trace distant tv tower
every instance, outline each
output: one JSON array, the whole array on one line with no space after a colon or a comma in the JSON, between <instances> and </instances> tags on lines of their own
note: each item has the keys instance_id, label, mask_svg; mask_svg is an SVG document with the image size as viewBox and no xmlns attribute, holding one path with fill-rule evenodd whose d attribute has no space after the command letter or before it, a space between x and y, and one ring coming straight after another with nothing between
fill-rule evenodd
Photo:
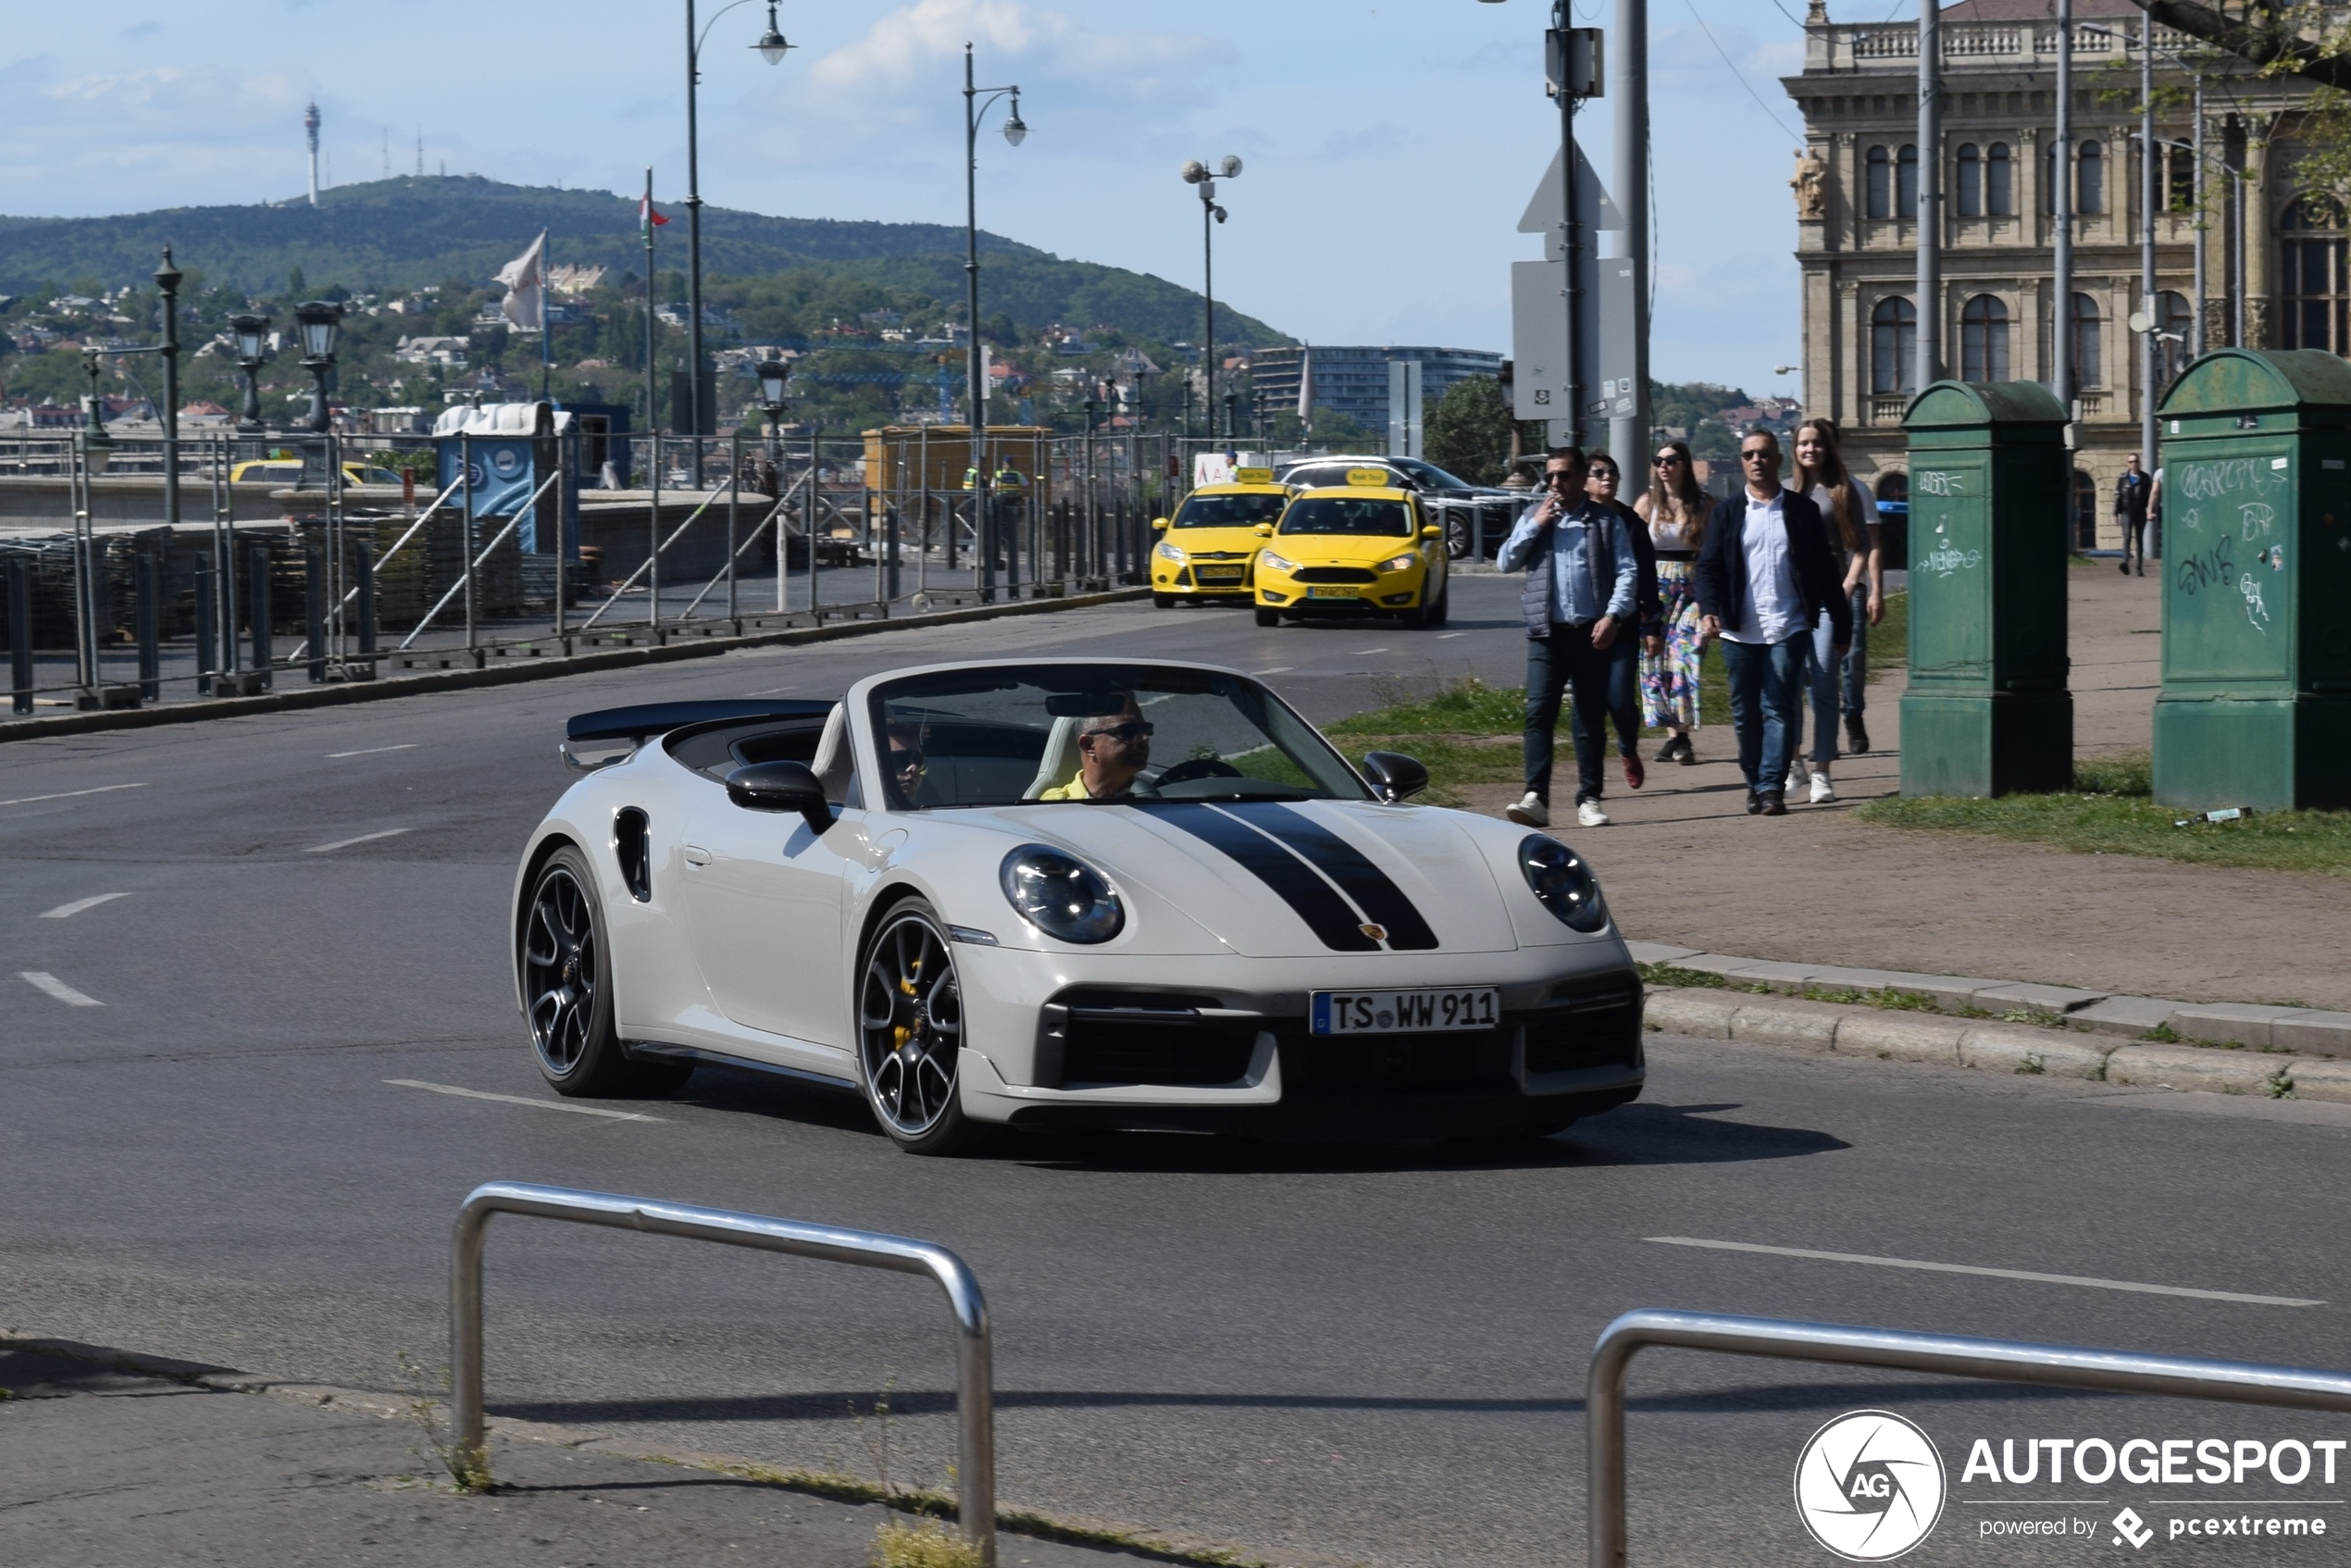
<instances>
[{"instance_id":1,"label":"distant tv tower","mask_svg":"<svg viewBox=\"0 0 2351 1568\"><path fill-rule=\"evenodd\" d=\"M307 136L309 161L309 203L315 209L318 204L319 180L319 131L322 118L314 99L306 108L304 122Z\"/></svg>"},{"instance_id":2,"label":"distant tv tower","mask_svg":"<svg viewBox=\"0 0 2351 1568\"><path fill-rule=\"evenodd\" d=\"M420 126L419 125L416 144L416 176L421 180L425 173L424 147Z\"/></svg>"}]
</instances>

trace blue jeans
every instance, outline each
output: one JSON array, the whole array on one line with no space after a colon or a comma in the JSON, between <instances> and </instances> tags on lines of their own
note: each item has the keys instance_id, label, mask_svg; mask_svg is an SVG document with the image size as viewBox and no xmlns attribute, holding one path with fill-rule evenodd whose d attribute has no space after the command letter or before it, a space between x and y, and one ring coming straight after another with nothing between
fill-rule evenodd
<instances>
[{"instance_id":1,"label":"blue jeans","mask_svg":"<svg viewBox=\"0 0 2351 1568\"><path fill-rule=\"evenodd\" d=\"M1622 756L1636 756L1641 724L1638 689L1641 662L1641 637L1636 625L1620 626L1616 638L1606 652L1611 659L1609 705Z\"/></svg>"},{"instance_id":2,"label":"blue jeans","mask_svg":"<svg viewBox=\"0 0 2351 1568\"><path fill-rule=\"evenodd\" d=\"M1869 586L1865 580L1854 588L1850 599L1852 616L1851 644L1843 666L1843 712L1848 718L1860 716L1864 712L1866 698Z\"/></svg>"},{"instance_id":3,"label":"blue jeans","mask_svg":"<svg viewBox=\"0 0 2351 1568\"><path fill-rule=\"evenodd\" d=\"M1571 734L1578 769L1577 803L1601 798L1605 716L1611 707L1614 651L1592 648L1590 624L1575 626L1554 622L1547 637L1527 639L1524 749L1527 790L1546 803L1549 802L1554 753L1554 736L1563 692L1573 690Z\"/></svg>"},{"instance_id":4,"label":"blue jeans","mask_svg":"<svg viewBox=\"0 0 2351 1568\"><path fill-rule=\"evenodd\" d=\"M1725 638L1719 642L1724 660L1740 766L1750 793L1777 793L1784 789L1793 749L1801 733L1804 668L1809 656L1809 633L1799 632L1785 641L1770 644L1743 643Z\"/></svg>"}]
</instances>

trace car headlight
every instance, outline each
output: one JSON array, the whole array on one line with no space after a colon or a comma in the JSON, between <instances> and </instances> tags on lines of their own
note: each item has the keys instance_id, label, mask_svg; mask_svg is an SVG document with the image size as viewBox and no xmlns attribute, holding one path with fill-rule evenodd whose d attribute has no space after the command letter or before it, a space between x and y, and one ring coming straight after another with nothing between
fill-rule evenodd
<instances>
[{"instance_id":1,"label":"car headlight","mask_svg":"<svg viewBox=\"0 0 2351 1568\"><path fill-rule=\"evenodd\" d=\"M1417 554L1408 553L1379 563L1377 567L1378 571L1390 573L1405 571L1416 565L1418 561Z\"/></svg>"},{"instance_id":2,"label":"car headlight","mask_svg":"<svg viewBox=\"0 0 2351 1568\"><path fill-rule=\"evenodd\" d=\"M1091 944L1111 940L1123 928L1124 912L1118 897L1099 872L1073 855L1050 846L1031 843L1012 850L1001 863L1000 877L1004 895L1018 915L1048 935L1072 943Z\"/></svg>"},{"instance_id":3,"label":"car headlight","mask_svg":"<svg viewBox=\"0 0 2351 1568\"><path fill-rule=\"evenodd\" d=\"M1161 558L1181 565L1187 558L1184 552L1172 543L1163 540L1155 544L1154 554Z\"/></svg>"},{"instance_id":4,"label":"car headlight","mask_svg":"<svg viewBox=\"0 0 2351 1568\"><path fill-rule=\"evenodd\" d=\"M1259 550L1257 559L1258 565L1264 568L1287 573L1297 570L1297 565L1268 547Z\"/></svg>"},{"instance_id":5,"label":"car headlight","mask_svg":"<svg viewBox=\"0 0 2351 1568\"><path fill-rule=\"evenodd\" d=\"M1545 835L1530 835L1519 845L1519 865L1529 888L1541 902L1570 928L1586 933L1598 932L1610 919L1598 880L1586 864L1565 844Z\"/></svg>"}]
</instances>

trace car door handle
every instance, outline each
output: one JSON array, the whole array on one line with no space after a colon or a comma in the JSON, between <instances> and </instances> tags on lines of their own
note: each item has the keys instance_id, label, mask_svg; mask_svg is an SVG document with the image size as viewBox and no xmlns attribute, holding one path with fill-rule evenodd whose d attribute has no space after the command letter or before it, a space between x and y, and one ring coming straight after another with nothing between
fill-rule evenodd
<instances>
[{"instance_id":1,"label":"car door handle","mask_svg":"<svg viewBox=\"0 0 2351 1568\"><path fill-rule=\"evenodd\" d=\"M689 865L705 866L711 864L713 856L709 851L691 844L682 845L683 858Z\"/></svg>"}]
</instances>

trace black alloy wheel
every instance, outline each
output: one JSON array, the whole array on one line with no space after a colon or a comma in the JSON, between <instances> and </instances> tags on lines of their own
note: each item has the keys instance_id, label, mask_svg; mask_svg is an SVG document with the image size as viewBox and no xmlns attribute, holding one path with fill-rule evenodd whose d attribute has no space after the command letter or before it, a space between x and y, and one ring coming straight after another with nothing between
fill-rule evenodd
<instances>
[{"instance_id":1,"label":"black alloy wheel","mask_svg":"<svg viewBox=\"0 0 2351 1568\"><path fill-rule=\"evenodd\" d=\"M665 1092L682 1084L693 1069L690 1063L631 1060L615 1030L604 927L586 857L567 844L547 859L533 885L519 946L525 1005L539 1069L549 1085L566 1097L611 1098Z\"/></svg>"},{"instance_id":2,"label":"black alloy wheel","mask_svg":"<svg viewBox=\"0 0 2351 1568\"><path fill-rule=\"evenodd\" d=\"M882 1130L909 1153L942 1154L959 1151L976 1143L981 1130L965 1117L960 1102L960 1056L964 1036L962 999L952 954L944 928L926 902L910 898L894 906L877 926L866 947L858 985L859 1062L866 1096Z\"/></svg>"}]
</instances>

